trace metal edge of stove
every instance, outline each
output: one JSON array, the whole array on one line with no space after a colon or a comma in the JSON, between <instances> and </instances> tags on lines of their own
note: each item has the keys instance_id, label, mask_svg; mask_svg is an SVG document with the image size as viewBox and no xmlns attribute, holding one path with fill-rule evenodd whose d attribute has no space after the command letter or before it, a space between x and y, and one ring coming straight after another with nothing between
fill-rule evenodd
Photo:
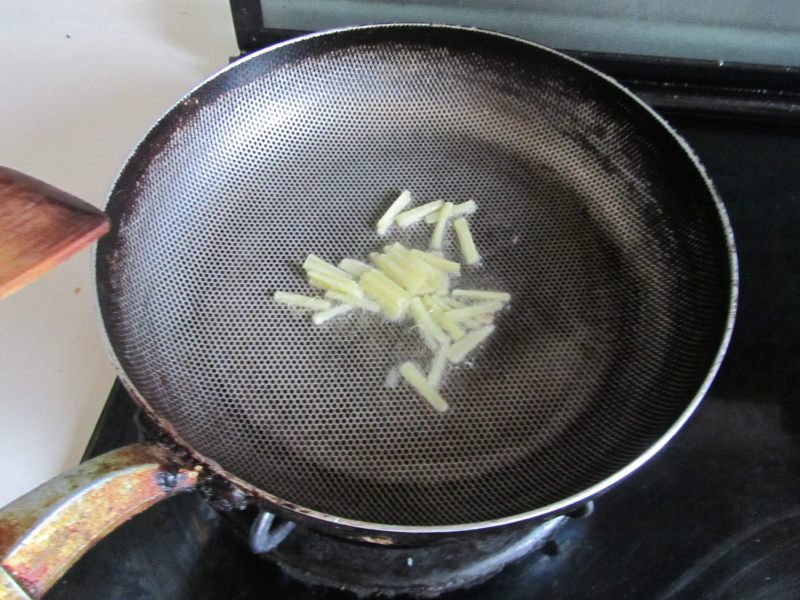
<instances>
[{"instance_id":1,"label":"metal edge of stove","mask_svg":"<svg viewBox=\"0 0 800 600\"><path fill-rule=\"evenodd\" d=\"M654 109L666 116L705 117L712 116L721 120L744 121L778 125L782 128L800 128L800 67L633 55L558 49L557 50L611 76L630 89ZM252 52L310 32L297 30L277 29L257 26L264 21L260 0L229 0L238 44L241 54L235 60Z\"/></svg>"}]
</instances>

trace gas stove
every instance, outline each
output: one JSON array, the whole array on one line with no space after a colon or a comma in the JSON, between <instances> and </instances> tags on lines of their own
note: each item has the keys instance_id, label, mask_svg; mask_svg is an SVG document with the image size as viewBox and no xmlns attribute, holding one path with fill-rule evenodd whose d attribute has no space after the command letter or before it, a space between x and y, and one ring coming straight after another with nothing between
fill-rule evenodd
<instances>
[{"instance_id":1,"label":"gas stove","mask_svg":"<svg viewBox=\"0 0 800 600\"><path fill-rule=\"evenodd\" d=\"M254 510L222 511L195 495L176 496L130 521L92 549L45 598L49 600L90 598L161 599L345 598L408 595L461 599L583 598L610 599L768 598L772 600L800 598L800 400L796 360L800 328L794 304L799 296L800 232L800 69L576 52L577 57L616 77L663 114L698 153L729 211L740 259L741 289L738 320L728 356L708 396L685 428L658 456L584 510L534 528L421 548L387 547L338 540L289 523L275 523ZM88 458L141 438L140 418L121 384L115 383L84 458ZM258 2L232 2L240 45L244 53L298 33L252 23Z\"/></svg>"}]
</instances>

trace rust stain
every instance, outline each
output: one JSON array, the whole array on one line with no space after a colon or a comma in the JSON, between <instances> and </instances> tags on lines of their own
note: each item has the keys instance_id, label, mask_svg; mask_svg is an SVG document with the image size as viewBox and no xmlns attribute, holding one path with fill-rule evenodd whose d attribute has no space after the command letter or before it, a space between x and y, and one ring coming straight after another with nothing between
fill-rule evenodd
<instances>
[{"instance_id":1,"label":"rust stain","mask_svg":"<svg viewBox=\"0 0 800 600\"><path fill-rule=\"evenodd\" d=\"M76 294L77 294L81 292L81 287L77 287L72 291Z\"/></svg>"},{"instance_id":2,"label":"rust stain","mask_svg":"<svg viewBox=\"0 0 800 600\"><path fill-rule=\"evenodd\" d=\"M77 470L38 489L0 512L0 564L33 597L40 597L91 547L116 527L157 502L176 493L194 488L201 470L169 468L168 456L151 446L136 444L107 454L81 466Z\"/></svg>"},{"instance_id":3,"label":"rust stain","mask_svg":"<svg viewBox=\"0 0 800 600\"><path fill-rule=\"evenodd\" d=\"M382 536L362 536L357 539L365 542L374 544L383 545L393 545L394 541L390 537Z\"/></svg>"},{"instance_id":4,"label":"rust stain","mask_svg":"<svg viewBox=\"0 0 800 600\"><path fill-rule=\"evenodd\" d=\"M0 521L0 552L4 552L6 549L10 548L13 543L28 527L14 520L8 521Z\"/></svg>"},{"instance_id":5,"label":"rust stain","mask_svg":"<svg viewBox=\"0 0 800 600\"><path fill-rule=\"evenodd\" d=\"M39 519L43 509L48 509L59 501L63 495L62 490L53 490L48 494L42 494L34 504L22 506L18 509L13 506L8 509L4 509L0 523L0 557L4 556L24 533L33 527ZM76 487L70 484L66 491L71 491Z\"/></svg>"}]
</instances>

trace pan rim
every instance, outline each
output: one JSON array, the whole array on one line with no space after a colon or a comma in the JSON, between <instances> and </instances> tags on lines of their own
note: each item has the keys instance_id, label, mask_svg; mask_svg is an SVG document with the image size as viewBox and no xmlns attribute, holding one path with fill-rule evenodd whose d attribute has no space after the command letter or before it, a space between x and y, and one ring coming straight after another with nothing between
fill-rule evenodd
<instances>
[{"instance_id":1,"label":"pan rim","mask_svg":"<svg viewBox=\"0 0 800 600\"><path fill-rule=\"evenodd\" d=\"M119 379L134 400L174 443L189 454L196 463L204 465L211 471L251 496L299 517L338 527L347 527L375 533L414 534L420 535L465 533L554 517L590 500L625 479L656 455L683 427L696 410L708 391L728 350L735 322L739 290L739 270L735 242L728 214L714 185L693 149L665 119L632 92L609 75L559 51L519 37L479 28L456 25L428 23L387 23L336 28L307 34L258 50L216 71L179 98L156 120L126 158L110 187L104 205L106 209L125 168L138 154L150 136L173 111L194 96L196 92L218 77L244 63L280 48L319 37L362 30L413 28L442 29L489 35L529 46L563 59L605 81L641 107L676 141L699 173L715 205L725 240L730 272L730 299L722 339L707 374L695 395L675 422L639 456L611 475L566 498L532 510L496 519L460 524L415 526L385 524L340 517L298 505L274 495L247 482L224 468L215 461L197 451L181 437L169 421L158 414L137 389L118 360L102 315L100 293L97 283L97 244L92 248L91 259L94 280L94 303L95 315L102 333L102 342Z\"/></svg>"}]
</instances>

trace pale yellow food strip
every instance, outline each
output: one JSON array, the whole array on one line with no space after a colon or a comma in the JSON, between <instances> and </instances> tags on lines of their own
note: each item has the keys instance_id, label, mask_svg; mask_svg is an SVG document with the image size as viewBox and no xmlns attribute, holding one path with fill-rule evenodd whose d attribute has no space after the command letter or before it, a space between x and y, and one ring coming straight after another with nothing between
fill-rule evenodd
<instances>
[{"instance_id":1,"label":"pale yellow food strip","mask_svg":"<svg viewBox=\"0 0 800 600\"><path fill-rule=\"evenodd\" d=\"M452 344L447 352L447 357L450 362L454 363L461 362L464 358L493 333L495 329L494 325L489 325L469 332L460 340Z\"/></svg>"},{"instance_id":2,"label":"pale yellow food strip","mask_svg":"<svg viewBox=\"0 0 800 600\"><path fill-rule=\"evenodd\" d=\"M433 280L437 279L443 275L447 276L447 273L431 264L416 257L409 252L405 253L397 258L410 269L423 273L428 280Z\"/></svg>"},{"instance_id":3,"label":"pale yellow food strip","mask_svg":"<svg viewBox=\"0 0 800 600\"><path fill-rule=\"evenodd\" d=\"M367 279L360 282L367 296L375 301L387 312L394 312L386 310L388 305L399 309L408 304L408 300L396 295L386 289L380 281Z\"/></svg>"},{"instance_id":4,"label":"pale yellow food strip","mask_svg":"<svg viewBox=\"0 0 800 600\"><path fill-rule=\"evenodd\" d=\"M411 292L418 292L425 287L426 279L424 274L414 272L403 265L394 258L385 254L371 253L370 258L375 265L388 277Z\"/></svg>"},{"instance_id":5,"label":"pale yellow food strip","mask_svg":"<svg viewBox=\"0 0 800 600\"><path fill-rule=\"evenodd\" d=\"M401 300L410 301L411 296L408 292L377 269L372 269L360 277L361 284L367 283L374 284L375 288L391 300Z\"/></svg>"},{"instance_id":6,"label":"pale yellow food strip","mask_svg":"<svg viewBox=\"0 0 800 600\"><path fill-rule=\"evenodd\" d=\"M379 305L381 310L389 319L396 320L402 317L406 311L407 303L400 301L394 301L383 295L378 290L370 288L369 284L365 284L364 287L366 293Z\"/></svg>"},{"instance_id":7,"label":"pale yellow food strip","mask_svg":"<svg viewBox=\"0 0 800 600\"><path fill-rule=\"evenodd\" d=\"M413 298L410 304L411 312L417 325L417 329L421 336L425 344L431 352L436 352L441 345L437 339L431 327L428 326L431 321L421 320L417 304L420 298ZM425 312L424 306L421 312Z\"/></svg>"},{"instance_id":8,"label":"pale yellow food strip","mask_svg":"<svg viewBox=\"0 0 800 600\"><path fill-rule=\"evenodd\" d=\"M438 210L442 205L442 200L436 200L403 212L395 217L395 223L401 227L405 228L422 220L426 216Z\"/></svg>"},{"instance_id":9,"label":"pale yellow food strip","mask_svg":"<svg viewBox=\"0 0 800 600\"><path fill-rule=\"evenodd\" d=\"M452 308L466 308L468 305L450 297L440 297L436 299L442 304L440 308L446 312ZM466 319L459 322L465 327L471 329L475 329L483 326L476 319Z\"/></svg>"},{"instance_id":10,"label":"pale yellow food strip","mask_svg":"<svg viewBox=\"0 0 800 600\"><path fill-rule=\"evenodd\" d=\"M455 274L459 274L461 267L459 263L442 258L417 249L410 250L410 255L416 259L425 262L438 269L447 273Z\"/></svg>"},{"instance_id":11,"label":"pale yellow food strip","mask_svg":"<svg viewBox=\"0 0 800 600\"><path fill-rule=\"evenodd\" d=\"M439 212L439 217L434 228L431 239L430 247L436 250L441 249L442 245L445 228L451 216L453 208L453 204L450 202L445 202Z\"/></svg>"},{"instance_id":12,"label":"pale yellow food strip","mask_svg":"<svg viewBox=\"0 0 800 600\"><path fill-rule=\"evenodd\" d=\"M370 312L376 313L380 311L380 306L375 302L365 297L357 298L347 294L337 291L329 290L325 292L325 297L339 302L351 305L355 307L361 308Z\"/></svg>"},{"instance_id":13,"label":"pale yellow food strip","mask_svg":"<svg viewBox=\"0 0 800 600\"><path fill-rule=\"evenodd\" d=\"M435 293L442 295L446 295L448 293L450 284L450 279L446 273L442 273L437 279L437 280L432 282L432 286Z\"/></svg>"},{"instance_id":14,"label":"pale yellow food strip","mask_svg":"<svg viewBox=\"0 0 800 600\"><path fill-rule=\"evenodd\" d=\"M450 339L448 335L437 325L426 309L421 299L417 297L411 300L410 307L415 320L419 328L430 334L436 342L437 346L449 343Z\"/></svg>"},{"instance_id":15,"label":"pale yellow food strip","mask_svg":"<svg viewBox=\"0 0 800 600\"><path fill-rule=\"evenodd\" d=\"M314 313L312 316L312 322L317 325L318 325L345 314L353 310L353 306L346 304L341 304L329 309L319 312Z\"/></svg>"},{"instance_id":16,"label":"pale yellow food strip","mask_svg":"<svg viewBox=\"0 0 800 600\"><path fill-rule=\"evenodd\" d=\"M431 295L427 297L431 303L435 305L443 311L447 311L453 308L460 308L467 305L456 306L452 303L450 298L443 296Z\"/></svg>"},{"instance_id":17,"label":"pale yellow food strip","mask_svg":"<svg viewBox=\"0 0 800 600\"><path fill-rule=\"evenodd\" d=\"M440 347L434 336L430 330L417 324L416 328L426 346L430 351L435 353Z\"/></svg>"},{"instance_id":18,"label":"pale yellow food strip","mask_svg":"<svg viewBox=\"0 0 800 600\"><path fill-rule=\"evenodd\" d=\"M435 323L441 327L452 339L457 341L465 335L464 329L457 323L448 317L445 313L436 303L432 296L426 296L423 300L431 315Z\"/></svg>"},{"instance_id":19,"label":"pale yellow food strip","mask_svg":"<svg viewBox=\"0 0 800 600\"><path fill-rule=\"evenodd\" d=\"M408 253L408 249L399 242L395 242L391 244L384 246L383 249L386 254L394 255L399 256L403 256Z\"/></svg>"},{"instance_id":20,"label":"pale yellow food strip","mask_svg":"<svg viewBox=\"0 0 800 600\"><path fill-rule=\"evenodd\" d=\"M376 228L377 233L382 236L386 234L398 214L402 212L411 202L411 195L408 190L404 190L392 204L377 223Z\"/></svg>"},{"instance_id":21,"label":"pale yellow food strip","mask_svg":"<svg viewBox=\"0 0 800 600\"><path fill-rule=\"evenodd\" d=\"M451 309L445 313L448 317L454 320L459 321L476 318L487 313L493 313L502 309L504 304L497 300L492 300L460 308Z\"/></svg>"},{"instance_id":22,"label":"pale yellow food strip","mask_svg":"<svg viewBox=\"0 0 800 600\"><path fill-rule=\"evenodd\" d=\"M475 245L473 238L466 220L462 217L455 220L453 226L456 233L464 260L468 264L475 264L480 261L480 256Z\"/></svg>"},{"instance_id":23,"label":"pale yellow food strip","mask_svg":"<svg viewBox=\"0 0 800 600\"><path fill-rule=\"evenodd\" d=\"M427 283L417 292L426 293L423 289L427 287L439 294L448 294L450 281L447 273L424 261L412 256L410 252L398 244L391 247L386 247L387 251L397 262L410 271L423 277Z\"/></svg>"},{"instance_id":24,"label":"pale yellow food strip","mask_svg":"<svg viewBox=\"0 0 800 600\"><path fill-rule=\"evenodd\" d=\"M482 300L497 300L503 302L509 302L511 299L511 294L507 292L496 291L492 290L454 289L451 294L454 297L459 298L464 298Z\"/></svg>"},{"instance_id":25,"label":"pale yellow food strip","mask_svg":"<svg viewBox=\"0 0 800 600\"><path fill-rule=\"evenodd\" d=\"M445 303L451 308L464 308L470 305L451 297L441 297L440 300Z\"/></svg>"},{"instance_id":26,"label":"pale yellow food strip","mask_svg":"<svg viewBox=\"0 0 800 600\"><path fill-rule=\"evenodd\" d=\"M330 275L342 277L350 280L353 276L348 272L318 257L313 254L309 254L303 264L303 268L307 271L315 271Z\"/></svg>"},{"instance_id":27,"label":"pale yellow food strip","mask_svg":"<svg viewBox=\"0 0 800 600\"><path fill-rule=\"evenodd\" d=\"M443 412L448 410L448 404L442 397L437 390L432 387L417 367L412 362L405 362L399 369L400 373L403 377L424 399L428 401L433 408L439 412Z\"/></svg>"},{"instance_id":28,"label":"pale yellow food strip","mask_svg":"<svg viewBox=\"0 0 800 600\"><path fill-rule=\"evenodd\" d=\"M314 270L306 271L309 282L313 285L322 289L339 291L350 294L357 297L363 294L357 282L351 279L344 278L337 275Z\"/></svg>"},{"instance_id":29,"label":"pale yellow food strip","mask_svg":"<svg viewBox=\"0 0 800 600\"><path fill-rule=\"evenodd\" d=\"M308 274L308 279L311 284L322 289L338 291L357 297L363 297L363 292L357 283L352 280L311 270Z\"/></svg>"},{"instance_id":30,"label":"pale yellow food strip","mask_svg":"<svg viewBox=\"0 0 800 600\"><path fill-rule=\"evenodd\" d=\"M450 218L455 218L461 216L474 213L477 209L477 205L473 199L468 201L454 205L453 212ZM435 212L426 216L425 223L430 224L434 224L438 218L438 214Z\"/></svg>"},{"instance_id":31,"label":"pale yellow food strip","mask_svg":"<svg viewBox=\"0 0 800 600\"><path fill-rule=\"evenodd\" d=\"M331 303L323 299L286 292L276 291L273 297L276 302L284 304L296 306L313 310L325 310L331 308Z\"/></svg>"},{"instance_id":32,"label":"pale yellow food strip","mask_svg":"<svg viewBox=\"0 0 800 600\"><path fill-rule=\"evenodd\" d=\"M406 268L412 271L421 271L423 276L427 278L432 273L440 272L430 265L421 261L414 259L410 254L409 250L399 243L395 243L390 245L384 246L384 252Z\"/></svg>"},{"instance_id":33,"label":"pale yellow food strip","mask_svg":"<svg viewBox=\"0 0 800 600\"><path fill-rule=\"evenodd\" d=\"M404 314L410 300L410 298L405 291L379 271L375 269L372 269L360 277L360 283L365 293L371 298L378 303L382 310L392 319L396 319L400 317Z\"/></svg>"},{"instance_id":34,"label":"pale yellow food strip","mask_svg":"<svg viewBox=\"0 0 800 600\"><path fill-rule=\"evenodd\" d=\"M337 267L355 277L359 277L364 273L371 269L369 265L357 260L349 258L345 258L340 261Z\"/></svg>"},{"instance_id":35,"label":"pale yellow food strip","mask_svg":"<svg viewBox=\"0 0 800 600\"><path fill-rule=\"evenodd\" d=\"M435 389L438 389L444 374L447 363L447 353L449 349L449 345L442 345L436 353L432 361L427 378L428 383Z\"/></svg>"}]
</instances>

